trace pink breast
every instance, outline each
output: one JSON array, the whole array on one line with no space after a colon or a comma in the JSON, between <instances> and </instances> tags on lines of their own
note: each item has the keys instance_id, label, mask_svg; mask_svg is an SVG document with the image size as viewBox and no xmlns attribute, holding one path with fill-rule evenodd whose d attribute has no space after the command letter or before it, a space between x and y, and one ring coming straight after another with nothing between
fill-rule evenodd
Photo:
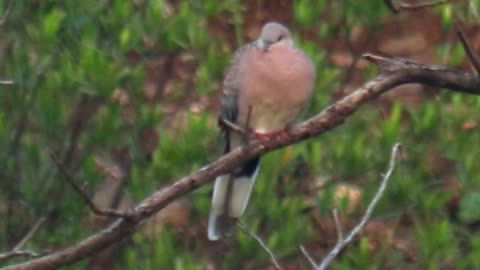
<instances>
[{"instance_id":1,"label":"pink breast","mask_svg":"<svg viewBox=\"0 0 480 270\"><path fill-rule=\"evenodd\" d=\"M279 96L283 99L284 98L299 100L303 100L311 95L315 78L315 69L311 61L300 51L294 48L278 47L268 52L256 51L249 56L246 65L247 72L245 74L245 90L248 92L253 91L252 95L266 97Z\"/></svg>"},{"instance_id":2,"label":"pink breast","mask_svg":"<svg viewBox=\"0 0 480 270\"><path fill-rule=\"evenodd\" d=\"M287 124L294 121L301 109L308 101L312 95L315 77L315 68L309 59L300 51L293 48L281 47L277 47L268 52L258 51L251 51L243 60L240 67L241 85L241 89L239 97L239 103L240 115L247 114L244 112L249 106L253 106L253 114L252 125L259 130L269 131L281 129Z\"/></svg>"}]
</instances>

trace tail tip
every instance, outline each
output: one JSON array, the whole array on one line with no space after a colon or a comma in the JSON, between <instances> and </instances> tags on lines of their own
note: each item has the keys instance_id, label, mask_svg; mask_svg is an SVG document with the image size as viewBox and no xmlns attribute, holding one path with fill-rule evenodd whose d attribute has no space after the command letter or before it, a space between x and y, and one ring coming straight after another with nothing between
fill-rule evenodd
<instances>
[{"instance_id":1,"label":"tail tip","mask_svg":"<svg viewBox=\"0 0 480 270\"><path fill-rule=\"evenodd\" d=\"M221 215L216 215L212 213L209 218L207 235L209 240L212 241L216 241L222 238L231 236L233 233L234 229L236 225L237 218L225 217L227 216Z\"/></svg>"}]
</instances>

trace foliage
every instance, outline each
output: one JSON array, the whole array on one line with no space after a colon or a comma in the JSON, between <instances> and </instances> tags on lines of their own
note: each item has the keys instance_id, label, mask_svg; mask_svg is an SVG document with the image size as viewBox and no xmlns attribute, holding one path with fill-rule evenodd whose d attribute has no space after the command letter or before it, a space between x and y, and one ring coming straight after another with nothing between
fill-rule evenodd
<instances>
[{"instance_id":1,"label":"foliage","mask_svg":"<svg viewBox=\"0 0 480 270\"><path fill-rule=\"evenodd\" d=\"M160 188L214 160L221 152L215 121L216 92L233 51L248 38L246 34L253 26L246 19L256 14L246 1L89 0L81 1L36 1L16 0L3 26L0 47L0 78L14 81L15 85L0 85L0 178L0 245L4 251L17 242L39 217L48 215L48 222L26 246L35 250L66 246L92 234L98 229L94 226L85 226L88 209L78 195L65 183L50 156L52 152L63 159L69 172L92 196L104 182L107 174L99 168L98 157L128 160L130 165L123 188L125 196L136 202ZM339 206L347 219L357 220L376 187L388 161L389 151L394 142L401 141L407 155L393 178L375 217L392 227L393 237L400 241L412 240L416 252L415 269L437 269L454 265L456 269L472 269L480 267L480 237L471 231L470 224L479 221L478 208L480 135L478 131L480 98L442 91L414 106L400 99L386 105L380 102L365 107L340 128L321 137L266 155L253 197L243 222L260 235L278 256L304 268L309 266L297 248L301 244L322 242L323 247L330 245L334 231L323 232L314 217L331 221L330 210L337 205L335 197L336 184L347 182L360 186L363 196L355 211L348 211L349 199ZM204 187L187 197L192 206L188 223L179 228L167 226L153 236L140 229L114 259L115 266L124 269L207 269L212 262L227 269L260 268L270 263L267 254L248 236L239 232L221 248L206 241L205 228L209 208L211 187ZM381 0L366 4L362 1L297 0L292 3L290 26L295 30L299 44L313 60L317 68L317 92L306 115L318 113L333 100L334 90L346 88L344 75L348 70L332 62L330 42L337 44L350 35L354 27L361 26L374 33L381 33L386 22L401 23L407 15L392 15ZM338 258L335 269L412 269L403 252L393 248L389 241L377 242L366 235ZM478 22L477 10L460 5L450 4L433 8L429 16L438 16L445 33L452 32L452 11L467 13L466 23ZM443 39L432 45L437 57L453 68L463 64L465 56L459 44ZM456 195L460 198L459 222L444 210ZM144 149L145 131L151 131L158 136L158 144ZM357 72L364 82L378 72L372 66ZM85 262L66 269L85 269ZM8 0L0 2L1 10L7 10ZM469 1L468 6L478 6L480 1ZM75 150L70 158L69 149L73 143ZM315 188L324 183L319 193Z\"/></svg>"}]
</instances>

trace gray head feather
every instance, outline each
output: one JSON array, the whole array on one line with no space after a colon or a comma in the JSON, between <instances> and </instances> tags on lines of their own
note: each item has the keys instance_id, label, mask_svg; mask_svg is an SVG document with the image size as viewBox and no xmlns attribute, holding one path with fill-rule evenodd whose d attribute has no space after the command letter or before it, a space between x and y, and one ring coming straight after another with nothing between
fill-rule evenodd
<instances>
[{"instance_id":1,"label":"gray head feather","mask_svg":"<svg viewBox=\"0 0 480 270\"><path fill-rule=\"evenodd\" d=\"M290 31L286 27L281 24L274 22L269 22L264 25L262 29L261 33L257 41L257 46L267 51L269 47L276 44L287 46L293 46L293 40Z\"/></svg>"}]
</instances>

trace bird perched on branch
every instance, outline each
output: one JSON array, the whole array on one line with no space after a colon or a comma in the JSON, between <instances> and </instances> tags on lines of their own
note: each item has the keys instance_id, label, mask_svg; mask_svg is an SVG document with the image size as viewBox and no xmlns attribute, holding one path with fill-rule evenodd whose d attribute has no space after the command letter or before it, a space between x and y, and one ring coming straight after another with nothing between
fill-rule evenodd
<instances>
[{"instance_id":1,"label":"bird perched on branch","mask_svg":"<svg viewBox=\"0 0 480 270\"><path fill-rule=\"evenodd\" d=\"M290 32L286 27L278 23L271 22L264 25L260 35L257 40L238 49L225 77L222 88L223 92L219 121L225 140L225 154L253 139L267 140L273 136L280 135L288 136L288 129L293 123L313 94L316 71L312 61L295 45ZM255 157L227 174L218 177L215 182L212 200L212 205L208 227L208 238L213 241L232 234L238 219L245 211L259 168L260 157Z\"/></svg>"}]
</instances>

